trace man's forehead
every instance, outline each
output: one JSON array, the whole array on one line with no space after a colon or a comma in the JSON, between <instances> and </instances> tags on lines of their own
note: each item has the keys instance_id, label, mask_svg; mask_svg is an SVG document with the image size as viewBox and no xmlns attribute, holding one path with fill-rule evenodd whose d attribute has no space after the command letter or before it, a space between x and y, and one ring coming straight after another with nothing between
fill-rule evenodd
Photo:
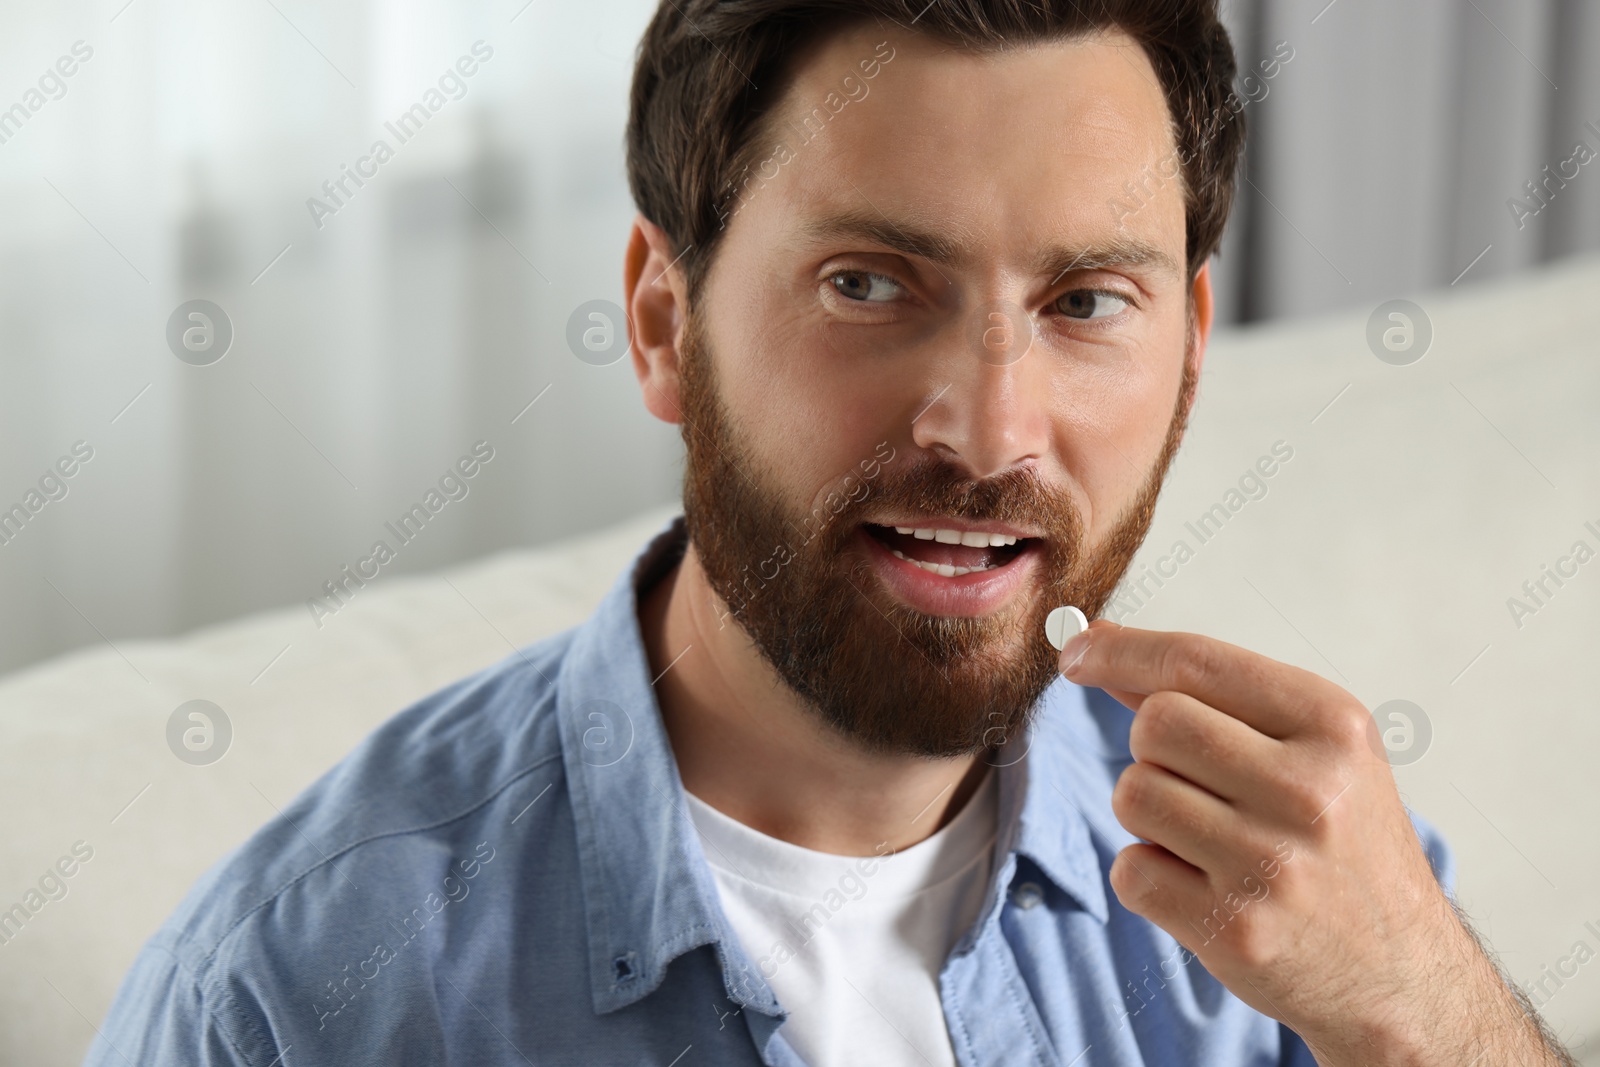
<instances>
[{"instance_id":1,"label":"man's forehead","mask_svg":"<svg viewBox=\"0 0 1600 1067\"><path fill-rule=\"evenodd\" d=\"M1027 126L1030 135L1081 140L1088 144L1101 137L1125 143L1132 138L1171 142L1170 114L1160 80L1143 47L1123 30L1115 27L1001 48L966 49L893 24L850 24L800 52L777 112L780 130L830 115L846 97L863 104L869 95L917 125L906 125L905 132L937 136L987 123L1001 113Z\"/></svg>"},{"instance_id":2,"label":"man's forehead","mask_svg":"<svg viewBox=\"0 0 1600 1067\"><path fill-rule=\"evenodd\" d=\"M1180 273L1184 210L1181 179L1144 185L1136 214L1119 209L1118 202L1176 151L1165 95L1141 47L1121 31L1100 32L997 53L970 53L924 35L866 25L841 32L807 56L785 97L774 136L791 153L779 169L784 230L801 243L856 238L944 264L983 257L1002 237L1031 273L1053 275L1070 267L1125 266ZM858 63L876 54L894 56L868 79Z\"/></svg>"}]
</instances>

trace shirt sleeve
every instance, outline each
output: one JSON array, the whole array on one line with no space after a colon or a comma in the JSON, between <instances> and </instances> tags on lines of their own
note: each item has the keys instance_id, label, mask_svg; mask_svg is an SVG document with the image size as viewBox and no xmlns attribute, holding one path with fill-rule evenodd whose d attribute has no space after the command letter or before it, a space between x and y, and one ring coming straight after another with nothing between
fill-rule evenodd
<instances>
[{"instance_id":1,"label":"shirt sleeve","mask_svg":"<svg viewBox=\"0 0 1600 1067\"><path fill-rule=\"evenodd\" d=\"M158 945L145 945L124 980L84 1061L84 1067L124 1067L128 1064L161 1064L176 1067L256 1067L240 1052L208 1006L194 980L171 953Z\"/></svg>"},{"instance_id":2,"label":"shirt sleeve","mask_svg":"<svg viewBox=\"0 0 1600 1067\"><path fill-rule=\"evenodd\" d=\"M1408 808L1407 811L1437 882L1453 903L1456 893L1456 863L1454 853L1444 836L1437 828ZM1282 1039L1282 1054L1278 1067L1318 1067L1317 1062L1301 1037L1287 1026L1280 1024Z\"/></svg>"}]
</instances>

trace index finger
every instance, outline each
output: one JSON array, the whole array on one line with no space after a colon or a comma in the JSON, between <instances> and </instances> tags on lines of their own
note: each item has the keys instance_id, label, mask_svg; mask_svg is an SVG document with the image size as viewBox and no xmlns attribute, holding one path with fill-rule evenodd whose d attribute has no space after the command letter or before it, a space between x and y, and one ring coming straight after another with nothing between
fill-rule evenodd
<instances>
[{"instance_id":1,"label":"index finger","mask_svg":"<svg viewBox=\"0 0 1600 1067\"><path fill-rule=\"evenodd\" d=\"M1074 683L1143 696L1169 690L1185 693L1269 736L1282 739L1300 732L1323 701L1333 700L1344 692L1322 677L1226 642L1198 634L1137 629L1098 619L1065 646L1057 664L1064 669L1077 655L1080 642L1087 640L1087 648L1077 665L1062 672Z\"/></svg>"}]
</instances>

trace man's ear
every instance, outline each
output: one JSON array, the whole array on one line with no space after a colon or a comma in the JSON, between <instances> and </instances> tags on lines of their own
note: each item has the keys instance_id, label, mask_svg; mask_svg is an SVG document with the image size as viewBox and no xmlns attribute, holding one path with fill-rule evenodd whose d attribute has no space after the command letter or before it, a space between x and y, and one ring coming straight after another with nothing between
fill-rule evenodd
<instances>
[{"instance_id":1,"label":"man's ear","mask_svg":"<svg viewBox=\"0 0 1600 1067\"><path fill-rule=\"evenodd\" d=\"M1214 302L1208 260L1197 273L1193 282L1192 293L1193 320L1192 327L1195 333L1195 373L1198 378L1205 356L1214 316Z\"/></svg>"},{"instance_id":2,"label":"man's ear","mask_svg":"<svg viewBox=\"0 0 1600 1067\"><path fill-rule=\"evenodd\" d=\"M660 228L640 214L636 215L625 256L624 292L632 336L630 349L633 366L641 386L645 407L658 418L673 425L681 422L679 345L686 318L687 297L681 273L677 270L668 239Z\"/></svg>"}]
</instances>

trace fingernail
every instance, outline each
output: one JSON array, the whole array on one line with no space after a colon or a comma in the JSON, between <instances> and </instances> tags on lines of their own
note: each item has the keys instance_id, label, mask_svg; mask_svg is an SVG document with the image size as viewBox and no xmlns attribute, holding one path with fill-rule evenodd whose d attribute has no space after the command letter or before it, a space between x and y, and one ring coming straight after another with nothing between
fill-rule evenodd
<instances>
[{"instance_id":1,"label":"fingernail","mask_svg":"<svg viewBox=\"0 0 1600 1067\"><path fill-rule=\"evenodd\" d=\"M1086 631L1076 635L1068 641L1062 650L1060 660L1062 673L1070 677L1080 666L1089 648L1092 638L1092 634Z\"/></svg>"}]
</instances>

